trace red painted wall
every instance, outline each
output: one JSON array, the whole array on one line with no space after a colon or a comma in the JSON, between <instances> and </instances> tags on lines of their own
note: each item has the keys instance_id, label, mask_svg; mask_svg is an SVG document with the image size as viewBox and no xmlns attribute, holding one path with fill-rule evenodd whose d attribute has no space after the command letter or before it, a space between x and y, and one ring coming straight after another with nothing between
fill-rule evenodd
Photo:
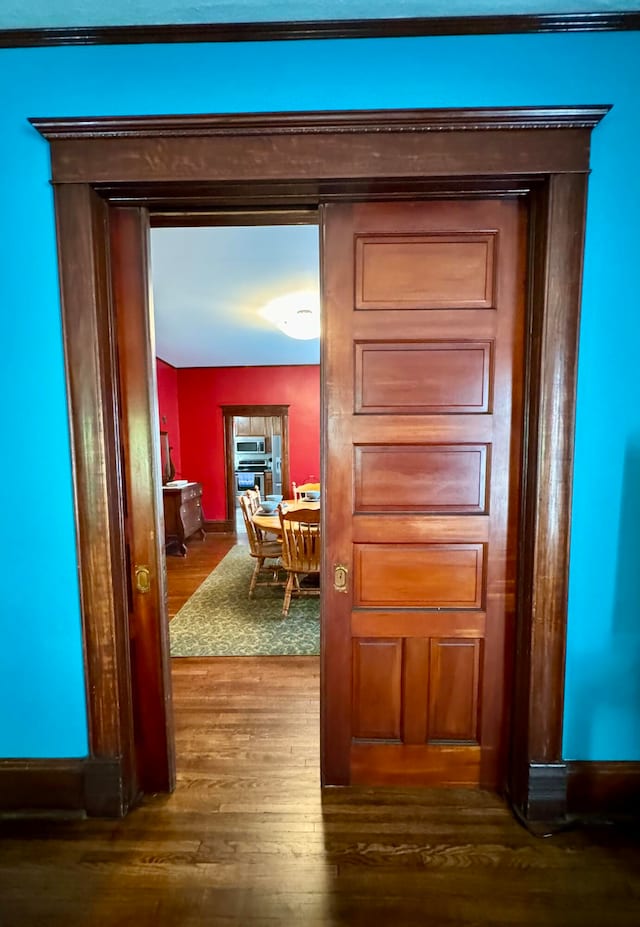
<instances>
[{"instance_id":1,"label":"red painted wall","mask_svg":"<svg viewBox=\"0 0 640 927\"><path fill-rule=\"evenodd\" d=\"M320 479L320 369L318 365L273 367L186 368L177 370L180 426L181 477L203 483L203 510L206 518L212 520L226 518L223 419L221 406L237 404L289 404L289 447L291 479L299 483L311 476Z\"/></svg>"},{"instance_id":2,"label":"red painted wall","mask_svg":"<svg viewBox=\"0 0 640 927\"><path fill-rule=\"evenodd\" d=\"M180 421L178 395L178 369L156 357L156 369L159 412L159 431L167 431L171 448L171 456L176 472L177 477L181 477L181 454Z\"/></svg>"}]
</instances>

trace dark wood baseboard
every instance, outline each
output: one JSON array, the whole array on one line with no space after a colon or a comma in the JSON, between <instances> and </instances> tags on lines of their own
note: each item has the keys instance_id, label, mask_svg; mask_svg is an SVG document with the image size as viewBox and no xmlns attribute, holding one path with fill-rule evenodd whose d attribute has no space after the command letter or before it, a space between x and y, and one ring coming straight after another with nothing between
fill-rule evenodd
<instances>
[{"instance_id":1,"label":"dark wood baseboard","mask_svg":"<svg viewBox=\"0 0 640 927\"><path fill-rule=\"evenodd\" d=\"M0 813L67 812L81 812L85 810L84 793L84 759L2 759L0 763Z\"/></svg>"},{"instance_id":2,"label":"dark wood baseboard","mask_svg":"<svg viewBox=\"0 0 640 927\"><path fill-rule=\"evenodd\" d=\"M601 814L640 816L640 761L572 761L567 763L547 764L530 764L524 802L513 806L514 812L526 826L534 832L562 827L569 818Z\"/></svg>"},{"instance_id":3,"label":"dark wood baseboard","mask_svg":"<svg viewBox=\"0 0 640 927\"><path fill-rule=\"evenodd\" d=\"M527 782L520 802L514 806L514 811L527 826L548 825L554 825L564 820L566 816L567 794L567 771L566 764L560 763L529 763Z\"/></svg>"},{"instance_id":4,"label":"dark wood baseboard","mask_svg":"<svg viewBox=\"0 0 640 927\"><path fill-rule=\"evenodd\" d=\"M204 528L207 533L235 533L235 522L229 518L224 520L220 519L221 520L204 520Z\"/></svg>"},{"instance_id":5,"label":"dark wood baseboard","mask_svg":"<svg viewBox=\"0 0 640 927\"><path fill-rule=\"evenodd\" d=\"M102 817L122 817L134 802L125 794L120 763L112 760L72 758L68 759L0 759L0 814L79 813ZM592 814L617 814L640 815L640 761L573 761L567 764L531 764L528 791L528 805L514 810L526 824L552 823L562 821L568 812L573 815Z\"/></svg>"},{"instance_id":6,"label":"dark wood baseboard","mask_svg":"<svg viewBox=\"0 0 640 927\"><path fill-rule=\"evenodd\" d=\"M14 815L53 814L69 815L84 814L91 816L119 818L126 814L133 802L124 790L122 770L119 761L88 758L28 759L0 759L0 815Z\"/></svg>"},{"instance_id":7,"label":"dark wood baseboard","mask_svg":"<svg viewBox=\"0 0 640 927\"><path fill-rule=\"evenodd\" d=\"M127 791L130 778L124 776L122 764L119 760L88 758L84 761L84 805L87 814L92 817L120 818L125 816L130 809L138 801L140 796L137 790L133 795Z\"/></svg>"},{"instance_id":8,"label":"dark wood baseboard","mask_svg":"<svg viewBox=\"0 0 640 927\"><path fill-rule=\"evenodd\" d=\"M573 814L628 814L640 817L640 761L573 761L568 764L568 787L567 802L569 812Z\"/></svg>"}]
</instances>

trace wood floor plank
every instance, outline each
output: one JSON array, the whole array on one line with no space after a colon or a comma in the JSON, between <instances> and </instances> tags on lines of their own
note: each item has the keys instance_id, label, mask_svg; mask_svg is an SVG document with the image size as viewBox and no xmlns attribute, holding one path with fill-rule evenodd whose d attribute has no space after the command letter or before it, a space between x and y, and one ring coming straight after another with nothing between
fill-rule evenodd
<instances>
[{"instance_id":1,"label":"wood floor plank","mask_svg":"<svg viewBox=\"0 0 640 927\"><path fill-rule=\"evenodd\" d=\"M632 825L607 823L576 827L547 840L534 837L520 826L497 795L475 790L319 789L318 657L186 659L173 660L179 782L174 796L150 796L124 820L0 820L0 927L261 927L485 927L606 927L636 927L640 921L640 837Z\"/></svg>"}]
</instances>

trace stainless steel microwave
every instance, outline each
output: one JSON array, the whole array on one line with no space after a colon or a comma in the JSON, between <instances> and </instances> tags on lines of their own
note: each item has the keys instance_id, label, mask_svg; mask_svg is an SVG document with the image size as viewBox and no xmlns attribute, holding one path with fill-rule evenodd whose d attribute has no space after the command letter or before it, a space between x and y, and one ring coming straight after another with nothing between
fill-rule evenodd
<instances>
[{"instance_id":1,"label":"stainless steel microwave","mask_svg":"<svg viewBox=\"0 0 640 927\"><path fill-rule=\"evenodd\" d=\"M261 436L244 436L235 438L235 449L236 453L252 453L265 454L265 437Z\"/></svg>"}]
</instances>

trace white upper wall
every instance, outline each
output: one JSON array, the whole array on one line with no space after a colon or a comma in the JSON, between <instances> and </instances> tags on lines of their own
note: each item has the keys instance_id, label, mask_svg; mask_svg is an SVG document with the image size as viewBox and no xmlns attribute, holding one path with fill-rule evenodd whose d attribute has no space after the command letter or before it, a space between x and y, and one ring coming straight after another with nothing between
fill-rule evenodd
<instances>
[{"instance_id":1,"label":"white upper wall","mask_svg":"<svg viewBox=\"0 0 640 927\"><path fill-rule=\"evenodd\" d=\"M4 0L0 5L0 29L50 27L209 23L390 18L437 16L466 16L493 15L630 11L638 9L638 0L396 0L392 3L387 0L112 0L108 4L101 0Z\"/></svg>"}]
</instances>

